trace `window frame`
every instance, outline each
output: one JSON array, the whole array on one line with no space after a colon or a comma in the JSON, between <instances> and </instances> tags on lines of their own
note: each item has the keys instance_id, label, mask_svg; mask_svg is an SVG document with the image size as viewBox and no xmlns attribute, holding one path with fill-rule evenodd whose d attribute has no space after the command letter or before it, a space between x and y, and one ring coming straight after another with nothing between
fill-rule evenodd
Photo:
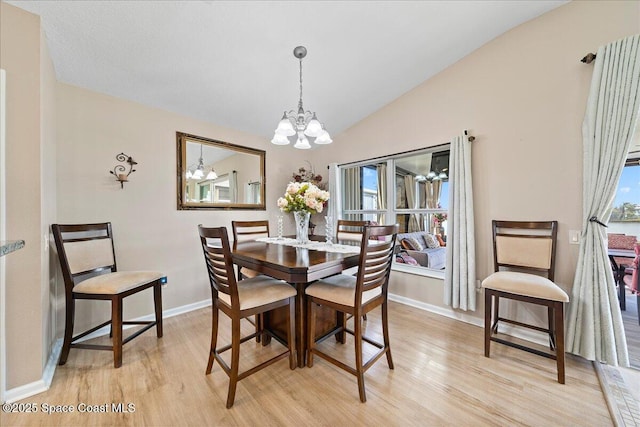
<instances>
[{"instance_id":1,"label":"window frame","mask_svg":"<svg viewBox=\"0 0 640 427\"><path fill-rule=\"evenodd\" d=\"M396 208L397 195L396 174L396 160L420 154L450 152L451 143L440 145L364 160L347 163L338 165L338 178L341 192L343 197L348 190L343 186L345 169L357 167L361 168L386 163L386 184L387 188L386 209L345 209L341 200L339 218L348 218L353 215L361 215L363 219L368 215L376 215L379 219L382 214L386 224L396 224L397 215L418 214L427 214L448 213L448 209L440 208ZM417 275L444 279L445 268L438 270L422 266L413 266L396 262L395 257L391 269ZM362 187L362 171L361 173L361 189Z\"/></svg>"}]
</instances>

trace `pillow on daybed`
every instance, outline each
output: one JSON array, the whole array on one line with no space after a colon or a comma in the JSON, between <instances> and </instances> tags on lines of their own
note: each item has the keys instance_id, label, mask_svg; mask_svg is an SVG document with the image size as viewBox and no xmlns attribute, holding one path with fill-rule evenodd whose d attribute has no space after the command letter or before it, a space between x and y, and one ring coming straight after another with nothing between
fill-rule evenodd
<instances>
[{"instance_id":1,"label":"pillow on daybed","mask_svg":"<svg viewBox=\"0 0 640 427\"><path fill-rule=\"evenodd\" d=\"M438 240L435 235L427 233L426 232L423 236L423 237L428 248L436 248L440 247L440 244Z\"/></svg>"},{"instance_id":2,"label":"pillow on daybed","mask_svg":"<svg viewBox=\"0 0 640 427\"><path fill-rule=\"evenodd\" d=\"M401 244L401 246L405 249L410 250L421 251L424 249L421 243L415 238L411 237L409 237L402 239Z\"/></svg>"}]
</instances>

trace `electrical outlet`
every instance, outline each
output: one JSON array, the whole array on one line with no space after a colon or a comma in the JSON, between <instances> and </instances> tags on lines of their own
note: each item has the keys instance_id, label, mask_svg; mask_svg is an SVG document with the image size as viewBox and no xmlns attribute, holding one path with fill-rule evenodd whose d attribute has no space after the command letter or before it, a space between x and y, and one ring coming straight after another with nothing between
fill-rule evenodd
<instances>
[{"instance_id":1,"label":"electrical outlet","mask_svg":"<svg viewBox=\"0 0 640 427\"><path fill-rule=\"evenodd\" d=\"M580 244L581 236L581 232L578 230L569 230L569 243L571 244L578 245Z\"/></svg>"}]
</instances>

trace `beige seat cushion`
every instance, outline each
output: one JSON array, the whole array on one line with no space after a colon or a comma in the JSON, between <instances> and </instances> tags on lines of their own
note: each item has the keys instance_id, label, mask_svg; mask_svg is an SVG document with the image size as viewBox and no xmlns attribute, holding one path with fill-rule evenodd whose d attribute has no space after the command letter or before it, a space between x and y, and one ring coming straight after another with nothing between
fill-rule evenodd
<instances>
[{"instance_id":1,"label":"beige seat cushion","mask_svg":"<svg viewBox=\"0 0 640 427\"><path fill-rule=\"evenodd\" d=\"M548 279L537 275L525 273L509 271L500 271L492 274L482 282L482 287L495 290L507 292L515 294L556 301L568 302L569 298L565 291Z\"/></svg>"},{"instance_id":2,"label":"beige seat cushion","mask_svg":"<svg viewBox=\"0 0 640 427\"><path fill-rule=\"evenodd\" d=\"M315 282L306 288L305 293L311 296L343 305L347 306L354 307L355 303L355 295L356 277L345 275L336 275L331 277ZM362 305L381 294L381 286L377 288L364 292L362 298Z\"/></svg>"},{"instance_id":3,"label":"beige seat cushion","mask_svg":"<svg viewBox=\"0 0 640 427\"><path fill-rule=\"evenodd\" d=\"M238 282L238 292L240 303L240 309L244 310L268 304L292 297L296 295L296 289L285 282L262 275L260 275ZM227 305L231 307L231 300L230 296L218 291L218 298Z\"/></svg>"},{"instance_id":4,"label":"beige seat cushion","mask_svg":"<svg viewBox=\"0 0 640 427\"><path fill-rule=\"evenodd\" d=\"M163 273L151 271L127 271L123 272L115 272L96 276L81 282L75 285L72 291L76 293L103 294L113 295L125 292L137 287L159 279L165 276Z\"/></svg>"}]
</instances>

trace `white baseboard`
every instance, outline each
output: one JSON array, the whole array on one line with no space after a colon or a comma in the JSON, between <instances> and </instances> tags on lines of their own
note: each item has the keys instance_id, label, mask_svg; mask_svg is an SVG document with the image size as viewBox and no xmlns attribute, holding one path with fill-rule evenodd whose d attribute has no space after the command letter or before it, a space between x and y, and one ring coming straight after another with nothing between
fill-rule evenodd
<instances>
[{"instance_id":1,"label":"white baseboard","mask_svg":"<svg viewBox=\"0 0 640 427\"><path fill-rule=\"evenodd\" d=\"M24 399L34 395L48 390L51 384L60 355L62 347L62 338L58 338L53 345L41 379L6 391L4 395L5 402L9 403ZM206 307L212 304L211 299L201 301L163 311L163 319L175 316ZM82 341L109 334L109 327L107 326L94 332L81 340ZM139 321L146 321L155 319L155 314L149 314L132 320ZM135 325L128 325L124 328L135 327Z\"/></svg>"},{"instance_id":2,"label":"white baseboard","mask_svg":"<svg viewBox=\"0 0 640 427\"><path fill-rule=\"evenodd\" d=\"M5 402L10 403L15 402L45 391L49 389L53 378L62 347L62 339L60 338L53 345L46 365L44 369L42 378L34 382L18 387L6 391L5 396Z\"/></svg>"},{"instance_id":3,"label":"white baseboard","mask_svg":"<svg viewBox=\"0 0 640 427\"><path fill-rule=\"evenodd\" d=\"M479 318L465 313L465 312L446 307L438 306L426 303L409 298L389 293L389 300L420 309L429 312L457 320L483 328L484 328L484 319ZM512 326L501 323L499 328L502 333L544 346L548 345L546 334ZM483 330L478 332L482 334Z\"/></svg>"}]
</instances>

